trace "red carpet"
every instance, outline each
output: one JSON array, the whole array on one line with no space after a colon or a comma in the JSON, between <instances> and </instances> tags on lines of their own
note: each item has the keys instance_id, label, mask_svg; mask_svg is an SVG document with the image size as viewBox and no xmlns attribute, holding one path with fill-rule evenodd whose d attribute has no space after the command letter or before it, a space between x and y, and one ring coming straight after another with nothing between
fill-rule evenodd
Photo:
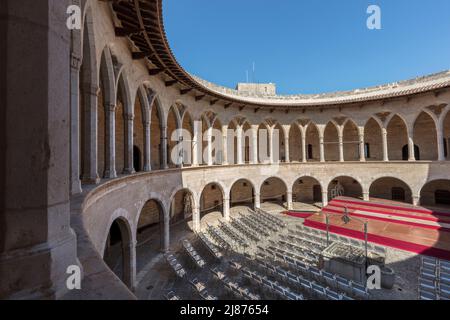
<instances>
[{"instance_id":1,"label":"red carpet","mask_svg":"<svg viewBox=\"0 0 450 320\"><path fill-rule=\"evenodd\" d=\"M450 251L418 244L390 238L377 235L373 234L368 234L368 241L374 243L384 246L391 247L415 253L420 254L431 256L441 259L450 260ZM360 240L364 240L364 233L361 231L357 231L341 227L340 226L330 225L330 232L338 234L349 237L355 238ZM322 230L326 230L326 224L316 221L306 220L303 225Z\"/></svg>"},{"instance_id":2,"label":"red carpet","mask_svg":"<svg viewBox=\"0 0 450 320\"><path fill-rule=\"evenodd\" d=\"M314 212L301 212L287 211L282 213L283 214L294 217L306 219L314 215Z\"/></svg>"}]
</instances>

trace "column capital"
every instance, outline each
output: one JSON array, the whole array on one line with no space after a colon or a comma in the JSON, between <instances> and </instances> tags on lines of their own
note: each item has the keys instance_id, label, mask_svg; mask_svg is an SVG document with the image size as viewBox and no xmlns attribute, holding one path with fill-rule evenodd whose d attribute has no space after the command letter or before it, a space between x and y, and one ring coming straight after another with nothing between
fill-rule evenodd
<instances>
[{"instance_id":1,"label":"column capital","mask_svg":"<svg viewBox=\"0 0 450 320\"><path fill-rule=\"evenodd\" d=\"M111 103L106 103L105 106L106 111L109 112L115 112L117 107L115 104Z\"/></svg>"},{"instance_id":2,"label":"column capital","mask_svg":"<svg viewBox=\"0 0 450 320\"><path fill-rule=\"evenodd\" d=\"M80 70L81 66L81 58L80 56L73 52L71 54L71 68L75 69L76 70Z\"/></svg>"},{"instance_id":3,"label":"column capital","mask_svg":"<svg viewBox=\"0 0 450 320\"><path fill-rule=\"evenodd\" d=\"M124 117L125 120L128 121L133 121L135 117L133 116L135 115L129 114L125 114Z\"/></svg>"}]
</instances>

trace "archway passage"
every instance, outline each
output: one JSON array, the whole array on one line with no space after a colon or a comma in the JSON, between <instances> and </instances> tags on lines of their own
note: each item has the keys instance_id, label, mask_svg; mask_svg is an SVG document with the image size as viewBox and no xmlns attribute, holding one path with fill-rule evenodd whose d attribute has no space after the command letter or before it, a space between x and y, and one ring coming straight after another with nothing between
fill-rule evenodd
<instances>
[{"instance_id":1,"label":"archway passage","mask_svg":"<svg viewBox=\"0 0 450 320\"><path fill-rule=\"evenodd\" d=\"M261 203L270 203L279 205L284 206L287 199L287 188L285 183L281 179L274 177L269 178L262 183L260 190L260 199Z\"/></svg>"},{"instance_id":2,"label":"archway passage","mask_svg":"<svg viewBox=\"0 0 450 320\"><path fill-rule=\"evenodd\" d=\"M330 200L336 198L334 197L343 196L357 198L362 198L363 194L362 186L358 181L351 177L344 176L334 178L329 184L328 187L328 196Z\"/></svg>"},{"instance_id":3,"label":"archway passage","mask_svg":"<svg viewBox=\"0 0 450 320\"><path fill-rule=\"evenodd\" d=\"M133 148L133 165L136 172L138 172L142 171L142 155L141 151L138 146L134 145Z\"/></svg>"},{"instance_id":4,"label":"archway passage","mask_svg":"<svg viewBox=\"0 0 450 320\"><path fill-rule=\"evenodd\" d=\"M170 214L170 224L176 224L182 221L192 218L193 213L194 201L192 193L187 189L182 189L177 192L172 199L171 203Z\"/></svg>"},{"instance_id":5,"label":"archway passage","mask_svg":"<svg viewBox=\"0 0 450 320\"><path fill-rule=\"evenodd\" d=\"M259 124L257 137L258 157L258 162L261 163L269 163L270 156L269 143L269 129L265 123Z\"/></svg>"},{"instance_id":6,"label":"archway passage","mask_svg":"<svg viewBox=\"0 0 450 320\"><path fill-rule=\"evenodd\" d=\"M320 159L320 143L319 130L315 124L313 123L309 123L306 132L306 157L308 161L319 161Z\"/></svg>"},{"instance_id":7,"label":"archway passage","mask_svg":"<svg viewBox=\"0 0 450 320\"><path fill-rule=\"evenodd\" d=\"M164 213L162 206L158 200L151 199L146 202L141 210L139 217L137 228L136 262L137 273L143 268L146 262L161 251L164 247Z\"/></svg>"},{"instance_id":8,"label":"archway passage","mask_svg":"<svg viewBox=\"0 0 450 320\"><path fill-rule=\"evenodd\" d=\"M344 161L355 161L359 160L360 156L359 143L359 131L357 125L352 121L350 120L346 122L343 131L343 145Z\"/></svg>"},{"instance_id":9,"label":"archway passage","mask_svg":"<svg viewBox=\"0 0 450 320\"><path fill-rule=\"evenodd\" d=\"M379 123L372 117L366 124L364 130L365 155L366 161L379 161L383 160L383 153L382 132L381 127Z\"/></svg>"},{"instance_id":10,"label":"archway passage","mask_svg":"<svg viewBox=\"0 0 450 320\"><path fill-rule=\"evenodd\" d=\"M245 179L240 179L234 183L230 191L230 207L241 206L246 206L252 209L254 208L254 189L253 184L249 181Z\"/></svg>"},{"instance_id":11,"label":"archway passage","mask_svg":"<svg viewBox=\"0 0 450 320\"><path fill-rule=\"evenodd\" d=\"M133 250L130 245L132 240L131 231L128 223L123 218L117 218L112 224L109 231L104 250L103 258L108 267L129 287L135 286L133 282L134 277L132 274L132 254L131 250Z\"/></svg>"},{"instance_id":12,"label":"archway passage","mask_svg":"<svg viewBox=\"0 0 450 320\"><path fill-rule=\"evenodd\" d=\"M292 199L295 209L296 203L305 204L309 204L311 205L316 203L321 204L322 202L322 189L319 181L314 178L310 177L302 177L297 179L292 188Z\"/></svg>"},{"instance_id":13,"label":"archway passage","mask_svg":"<svg viewBox=\"0 0 450 320\"><path fill-rule=\"evenodd\" d=\"M418 150L414 152L417 153L420 149L420 153L419 157L416 156L416 160L438 160L437 141L437 133L435 123L431 116L425 112L422 112L416 120L414 127L414 142Z\"/></svg>"},{"instance_id":14,"label":"archway passage","mask_svg":"<svg viewBox=\"0 0 450 320\"><path fill-rule=\"evenodd\" d=\"M391 120L387 128L388 150L389 160L405 160L404 150L403 147L408 145L408 141L407 128L405 122L396 114ZM407 155L406 159L407 161L409 157Z\"/></svg>"},{"instance_id":15,"label":"archway passage","mask_svg":"<svg viewBox=\"0 0 450 320\"><path fill-rule=\"evenodd\" d=\"M151 121L150 126L151 134L150 132L151 150L151 168L154 170L162 169L161 141L161 134L162 126L160 109L156 100L151 108Z\"/></svg>"},{"instance_id":16,"label":"archway passage","mask_svg":"<svg viewBox=\"0 0 450 320\"><path fill-rule=\"evenodd\" d=\"M285 139L285 135L284 131L282 127L279 123L277 123L273 131L273 146L272 150L273 158L274 162L286 162L286 152Z\"/></svg>"},{"instance_id":17,"label":"archway passage","mask_svg":"<svg viewBox=\"0 0 450 320\"><path fill-rule=\"evenodd\" d=\"M183 131L182 130L183 140L183 166L190 166L192 165L192 161L193 143L192 141L194 136L194 123L192 119L192 118L188 112L186 112L183 117L182 123L182 127Z\"/></svg>"},{"instance_id":18,"label":"archway passage","mask_svg":"<svg viewBox=\"0 0 450 320\"><path fill-rule=\"evenodd\" d=\"M219 213L223 217L223 208L224 194L222 189L220 185L216 183L209 183L203 190L200 199L200 217L204 216L210 213ZM214 216L219 216L218 214Z\"/></svg>"},{"instance_id":19,"label":"archway passage","mask_svg":"<svg viewBox=\"0 0 450 320\"><path fill-rule=\"evenodd\" d=\"M336 126L333 122L329 122L326 127L324 131L324 142L325 160L328 161L339 161L339 140L338 131Z\"/></svg>"},{"instance_id":20,"label":"archway passage","mask_svg":"<svg viewBox=\"0 0 450 320\"><path fill-rule=\"evenodd\" d=\"M375 180L371 185L369 190L369 194L370 198L373 198L389 200L408 203L412 203L412 193L410 187L406 183L399 179L390 177L386 177Z\"/></svg>"},{"instance_id":21,"label":"archway passage","mask_svg":"<svg viewBox=\"0 0 450 320\"><path fill-rule=\"evenodd\" d=\"M293 124L289 132L289 145L290 161L293 162L300 162L303 160L302 147L302 134L300 129L298 125L297 124Z\"/></svg>"},{"instance_id":22,"label":"archway passage","mask_svg":"<svg viewBox=\"0 0 450 320\"><path fill-rule=\"evenodd\" d=\"M450 180L439 179L441 180L436 180L429 182L423 186L420 195L420 205L427 206L446 209L446 211L450 210Z\"/></svg>"},{"instance_id":23,"label":"archway passage","mask_svg":"<svg viewBox=\"0 0 450 320\"><path fill-rule=\"evenodd\" d=\"M180 128L180 127L175 107L172 107L169 112L167 120L167 161L170 168L174 168L180 160L179 157L182 156L178 154L179 150L176 150L177 146L179 142L179 137L180 133L176 130Z\"/></svg>"}]
</instances>

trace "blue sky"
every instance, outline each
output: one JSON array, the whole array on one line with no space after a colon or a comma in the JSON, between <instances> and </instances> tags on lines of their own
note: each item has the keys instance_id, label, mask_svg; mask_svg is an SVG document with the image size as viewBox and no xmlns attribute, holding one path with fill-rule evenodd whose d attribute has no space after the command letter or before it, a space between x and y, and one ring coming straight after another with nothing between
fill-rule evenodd
<instances>
[{"instance_id":1,"label":"blue sky","mask_svg":"<svg viewBox=\"0 0 450 320\"><path fill-rule=\"evenodd\" d=\"M170 45L180 64L189 72L215 83L234 88L237 82L246 82L246 69L252 74L252 62L256 63L255 82L275 82L279 94L314 93L353 89L393 82L450 69L450 0L277 0L163 0L165 26ZM382 30L370 30L366 28L367 7L372 4L380 5L382 13Z\"/></svg>"}]
</instances>

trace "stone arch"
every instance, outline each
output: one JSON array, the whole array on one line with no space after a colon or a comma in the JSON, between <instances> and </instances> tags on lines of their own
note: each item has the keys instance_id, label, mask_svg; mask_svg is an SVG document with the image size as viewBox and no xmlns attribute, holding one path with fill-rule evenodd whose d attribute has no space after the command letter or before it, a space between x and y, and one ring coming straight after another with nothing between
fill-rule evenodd
<instances>
[{"instance_id":1,"label":"stone arch","mask_svg":"<svg viewBox=\"0 0 450 320\"><path fill-rule=\"evenodd\" d=\"M352 177L348 176L338 176L330 180L328 187L328 196L329 200L330 200L338 196L343 196L357 198L363 198L363 186L360 181Z\"/></svg>"},{"instance_id":2,"label":"stone arch","mask_svg":"<svg viewBox=\"0 0 450 320\"><path fill-rule=\"evenodd\" d=\"M130 289L134 289L136 272L135 265L135 252L133 232L130 224L126 217L122 216L117 216L112 219L108 227L108 234L102 252L104 261L108 266Z\"/></svg>"},{"instance_id":3,"label":"stone arch","mask_svg":"<svg viewBox=\"0 0 450 320\"><path fill-rule=\"evenodd\" d=\"M420 191L420 205L425 206L431 207L438 210L443 208L449 211L450 207L450 179L437 179L429 181L423 185Z\"/></svg>"},{"instance_id":4,"label":"stone arch","mask_svg":"<svg viewBox=\"0 0 450 320\"><path fill-rule=\"evenodd\" d=\"M324 141L325 161L339 161L339 126L333 121L329 121L325 127L324 132Z\"/></svg>"},{"instance_id":5,"label":"stone arch","mask_svg":"<svg viewBox=\"0 0 450 320\"><path fill-rule=\"evenodd\" d=\"M364 133L365 153L365 157L367 161L379 161L383 160L383 140L382 125L379 120L375 117L371 117L366 123L364 127Z\"/></svg>"},{"instance_id":6,"label":"stone arch","mask_svg":"<svg viewBox=\"0 0 450 320\"><path fill-rule=\"evenodd\" d=\"M294 123L290 126L289 135L289 145L290 161L293 162L301 162L303 158L302 145L302 133L300 128L296 121L295 123Z\"/></svg>"},{"instance_id":7,"label":"stone arch","mask_svg":"<svg viewBox=\"0 0 450 320\"><path fill-rule=\"evenodd\" d=\"M317 124L311 121L312 122L309 122L306 128L305 134L306 138L306 159L309 161L319 161L320 159L320 129L317 125Z\"/></svg>"},{"instance_id":8,"label":"stone arch","mask_svg":"<svg viewBox=\"0 0 450 320\"><path fill-rule=\"evenodd\" d=\"M193 141L194 135L194 121L189 111L185 111L181 119L181 124L183 139L183 166L192 166L192 157L194 149Z\"/></svg>"},{"instance_id":9,"label":"stone arch","mask_svg":"<svg viewBox=\"0 0 450 320\"><path fill-rule=\"evenodd\" d=\"M230 207L237 206L247 206L253 209L255 204L255 187L253 183L249 180L244 178L240 178L233 182L231 185L229 193Z\"/></svg>"},{"instance_id":10,"label":"stone arch","mask_svg":"<svg viewBox=\"0 0 450 320\"><path fill-rule=\"evenodd\" d=\"M419 149L420 158L416 156L416 160L438 160L437 141L437 136L436 123L434 118L426 111L422 111L417 117L413 123L413 131L414 143Z\"/></svg>"},{"instance_id":11,"label":"stone arch","mask_svg":"<svg viewBox=\"0 0 450 320\"><path fill-rule=\"evenodd\" d=\"M287 195L288 189L287 185L284 180L278 177L269 177L261 183L259 191L260 195L260 203L268 202L280 204L280 205L284 205L287 200Z\"/></svg>"},{"instance_id":12,"label":"stone arch","mask_svg":"<svg viewBox=\"0 0 450 320\"><path fill-rule=\"evenodd\" d=\"M409 185L401 179L393 177L382 177L373 181L370 186L369 191L369 198L375 198L389 200L397 201L401 202L412 203L412 198L413 196L412 191Z\"/></svg>"},{"instance_id":13,"label":"stone arch","mask_svg":"<svg viewBox=\"0 0 450 320\"><path fill-rule=\"evenodd\" d=\"M292 198L293 202L305 203L309 204L322 203L322 196L323 188L319 180L311 176L302 176L295 180L292 186Z\"/></svg>"},{"instance_id":14,"label":"stone arch","mask_svg":"<svg viewBox=\"0 0 450 320\"><path fill-rule=\"evenodd\" d=\"M273 158L274 162L286 162L286 156L285 135L285 131L281 125L281 124L277 122L273 127Z\"/></svg>"},{"instance_id":15,"label":"stone arch","mask_svg":"<svg viewBox=\"0 0 450 320\"><path fill-rule=\"evenodd\" d=\"M394 114L390 119L387 126L387 132L388 148L389 160L404 160L403 147L408 145L408 132L407 123L403 117L398 114Z\"/></svg>"},{"instance_id":16,"label":"stone arch","mask_svg":"<svg viewBox=\"0 0 450 320\"><path fill-rule=\"evenodd\" d=\"M162 109L162 105L157 96L150 107L150 135L151 157L151 167L156 170L163 169L162 154L162 132L164 125L164 113Z\"/></svg>"},{"instance_id":17,"label":"stone arch","mask_svg":"<svg viewBox=\"0 0 450 320\"><path fill-rule=\"evenodd\" d=\"M224 211L225 192L225 188L221 183L217 181L213 181L205 185L200 195L200 207L199 205L200 213L200 217L210 213L215 212L220 212L223 217Z\"/></svg>"},{"instance_id":18,"label":"stone arch","mask_svg":"<svg viewBox=\"0 0 450 320\"><path fill-rule=\"evenodd\" d=\"M167 155L168 163L169 167L175 167L179 161L179 154L178 154L180 150L176 150L180 138L180 134L179 130L182 126L181 122L181 118L177 108L172 105L167 114L166 124L167 136Z\"/></svg>"},{"instance_id":19,"label":"stone arch","mask_svg":"<svg viewBox=\"0 0 450 320\"><path fill-rule=\"evenodd\" d=\"M264 122L259 125L257 132L258 131L257 135L258 155L258 162L261 163L269 163L269 135L270 133L269 126Z\"/></svg>"},{"instance_id":20,"label":"stone arch","mask_svg":"<svg viewBox=\"0 0 450 320\"><path fill-rule=\"evenodd\" d=\"M166 241L165 228L165 224L168 223L167 215L163 201L156 196L152 196L139 208L137 217L136 218L136 223L137 259L139 263L142 247L146 245L146 250L152 250L156 252L166 249ZM146 244L150 243L150 247Z\"/></svg>"},{"instance_id":21,"label":"stone arch","mask_svg":"<svg viewBox=\"0 0 450 320\"><path fill-rule=\"evenodd\" d=\"M359 145L359 130L358 126L355 121L351 119L347 119L343 126L343 143L344 161L355 161L359 160L359 152L360 154Z\"/></svg>"},{"instance_id":22,"label":"stone arch","mask_svg":"<svg viewBox=\"0 0 450 320\"><path fill-rule=\"evenodd\" d=\"M194 193L188 188L177 188L173 193L170 198L171 200L169 216L170 214L170 223L174 224L178 222L193 218L194 210L196 202L196 197Z\"/></svg>"}]
</instances>

